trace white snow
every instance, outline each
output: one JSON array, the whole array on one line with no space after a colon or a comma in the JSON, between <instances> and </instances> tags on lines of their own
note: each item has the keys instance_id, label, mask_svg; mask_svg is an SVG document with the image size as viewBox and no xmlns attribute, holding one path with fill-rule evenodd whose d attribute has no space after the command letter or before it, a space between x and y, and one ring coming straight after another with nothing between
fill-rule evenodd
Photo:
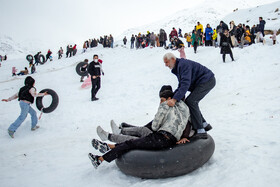
<instances>
[{"instance_id":1,"label":"white snow","mask_svg":"<svg viewBox=\"0 0 280 187\"><path fill-rule=\"evenodd\" d=\"M214 72L217 80L217 85L200 103L201 110L207 120L214 127L209 133L215 140L216 148L213 156L203 167L187 175L174 178L153 180L144 180L124 175L114 163L104 163L95 171L87 156L89 152L99 154L91 145L91 140L97 137L96 128L99 124L106 130L110 130L110 120L114 119L117 123L126 122L138 125L144 125L153 119L159 104L158 91L162 85L170 84L175 89L178 83L176 78L164 64L161 57L168 51L161 48L135 50L119 47L112 49L95 48L83 54L79 50L77 56L68 59L64 58L58 61L55 55L53 61L37 67L37 72L33 76L36 81L36 87L38 91L46 88L50 88L56 91L60 100L58 108L50 114L44 114L38 124L40 127L36 132L30 131L31 120L29 115L15 134L15 138L11 139L7 133L7 128L18 117L20 110L17 100L8 103L0 102L0 186L7 187L26 186L30 187L41 186L132 186L207 186L220 187L251 186L257 187L268 186L275 187L279 185L280 161L280 138L279 134L280 128L280 104L280 68L279 43L272 47L272 40L266 35L267 45L255 44L243 49L233 48L233 55L237 61L231 63L229 55L226 59L226 63L222 63L222 59L219 48L205 47L199 47L197 55L193 53L193 48L185 48L187 58L203 64ZM75 73L75 65L86 58L92 59L93 54L98 54L103 61L105 75L102 79L102 86L97 95L101 100L94 102L90 102L90 89L81 89L80 77ZM3 61L0 70L0 99L7 98L16 93L23 84L25 76L11 77L11 71L13 66L20 70L29 65L25 58ZM179 52L173 51L174 55L179 56ZM39 113L34 103L33 108Z\"/></svg>"}]
</instances>

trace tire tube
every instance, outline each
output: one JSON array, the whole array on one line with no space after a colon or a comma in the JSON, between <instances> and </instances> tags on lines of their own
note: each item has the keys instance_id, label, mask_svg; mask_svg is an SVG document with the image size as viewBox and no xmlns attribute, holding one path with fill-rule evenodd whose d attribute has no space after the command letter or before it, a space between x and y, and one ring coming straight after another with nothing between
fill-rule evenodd
<instances>
[{"instance_id":1,"label":"tire tube","mask_svg":"<svg viewBox=\"0 0 280 187\"><path fill-rule=\"evenodd\" d=\"M88 71L81 71L82 66L83 66L87 64L86 62L81 62L77 64L76 69L77 74L81 76L87 76L88 75Z\"/></svg>"},{"instance_id":2,"label":"tire tube","mask_svg":"<svg viewBox=\"0 0 280 187\"><path fill-rule=\"evenodd\" d=\"M46 108L44 107L42 102L43 98L44 97L37 97L36 100L36 108L37 106L38 110L42 110L43 113L50 113L54 111L57 107L59 103L59 98L56 92L50 89L44 89L39 92L40 93L42 93L47 92L50 96L51 94L52 100L52 102L50 106ZM43 111L42 109L43 107Z\"/></svg>"},{"instance_id":3,"label":"tire tube","mask_svg":"<svg viewBox=\"0 0 280 187\"><path fill-rule=\"evenodd\" d=\"M133 150L123 155L116 160L116 164L122 172L128 175L139 177L145 179L152 179L174 177L183 175L191 172L197 169L202 166L210 159L214 152L215 148L215 144L213 139L209 134L207 139L200 139L192 141L189 143L177 145L171 149L168 149L156 151L146 150Z\"/></svg>"},{"instance_id":4,"label":"tire tube","mask_svg":"<svg viewBox=\"0 0 280 187\"><path fill-rule=\"evenodd\" d=\"M27 61L29 62L33 62L33 56L30 54L26 56Z\"/></svg>"},{"instance_id":5,"label":"tire tube","mask_svg":"<svg viewBox=\"0 0 280 187\"><path fill-rule=\"evenodd\" d=\"M38 57L39 59L39 63L43 65L46 61L46 59L44 55L40 54Z\"/></svg>"}]
</instances>

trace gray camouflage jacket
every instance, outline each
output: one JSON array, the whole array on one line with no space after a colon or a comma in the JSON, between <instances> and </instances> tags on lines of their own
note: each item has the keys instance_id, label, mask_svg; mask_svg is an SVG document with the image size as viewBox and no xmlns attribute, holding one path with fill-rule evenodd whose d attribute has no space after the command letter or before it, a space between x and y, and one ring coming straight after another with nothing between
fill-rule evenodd
<instances>
[{"instance_id":1,"label":"gray camouflage jacket","mask_svg":"<svg viewBox=\"0 0 280 187\"><path fill-rule=\"evenodd\" d=\"M178 103L177 101L174 107L169 107L166 102L161 103L158 109L158 111L152 123L152 130L154 131L158 131L162 130L170 133L179 141L185 128L189 118L190 114L189 115L189 110L187 106L183 101L179 101Z\"/></svg>"}]
</instances>

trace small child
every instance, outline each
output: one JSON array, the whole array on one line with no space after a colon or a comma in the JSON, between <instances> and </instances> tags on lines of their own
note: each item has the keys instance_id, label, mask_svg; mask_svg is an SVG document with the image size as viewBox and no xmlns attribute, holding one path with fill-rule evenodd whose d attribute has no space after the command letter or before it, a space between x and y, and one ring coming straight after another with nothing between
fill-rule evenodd
<instances>
[{"instance_id":1,"label":"small child","mask_svg":"<svg viewBox=\"0 0 280 187\"><path fill-rule=\"evenodd\" d=\"M16 76L17 69L15 68L17 67L12 67L12 76Z\"/></svg>"}]
</instances>

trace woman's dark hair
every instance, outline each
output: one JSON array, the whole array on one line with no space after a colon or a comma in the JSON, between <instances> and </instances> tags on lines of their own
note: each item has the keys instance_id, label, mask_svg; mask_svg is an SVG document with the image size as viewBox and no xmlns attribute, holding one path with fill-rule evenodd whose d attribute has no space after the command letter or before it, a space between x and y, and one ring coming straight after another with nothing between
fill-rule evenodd
<instances>
[{"instance_id":1,"label":"woman's dark hair","mask_svg":"<svg viewBox=\"0 0 280 187\"><path fill-rule=\"evenodd\" d=\"M34 86L32 85L36 82L35 81L31 76L27 76L24 83L25 83L25 86Z\"/></svg>"},{"instance_id":2,"label":"woman's dark hair","mask_svg":"<svg viewBox=\"0 0 280 187\"><path fill-rule=\"evenodd\" d=\"M168 99L170 97L171 99L174 95L174 93L170 90L166 90L160 93L160 98L163 98Z\"/></svg>"}]
</instances>

